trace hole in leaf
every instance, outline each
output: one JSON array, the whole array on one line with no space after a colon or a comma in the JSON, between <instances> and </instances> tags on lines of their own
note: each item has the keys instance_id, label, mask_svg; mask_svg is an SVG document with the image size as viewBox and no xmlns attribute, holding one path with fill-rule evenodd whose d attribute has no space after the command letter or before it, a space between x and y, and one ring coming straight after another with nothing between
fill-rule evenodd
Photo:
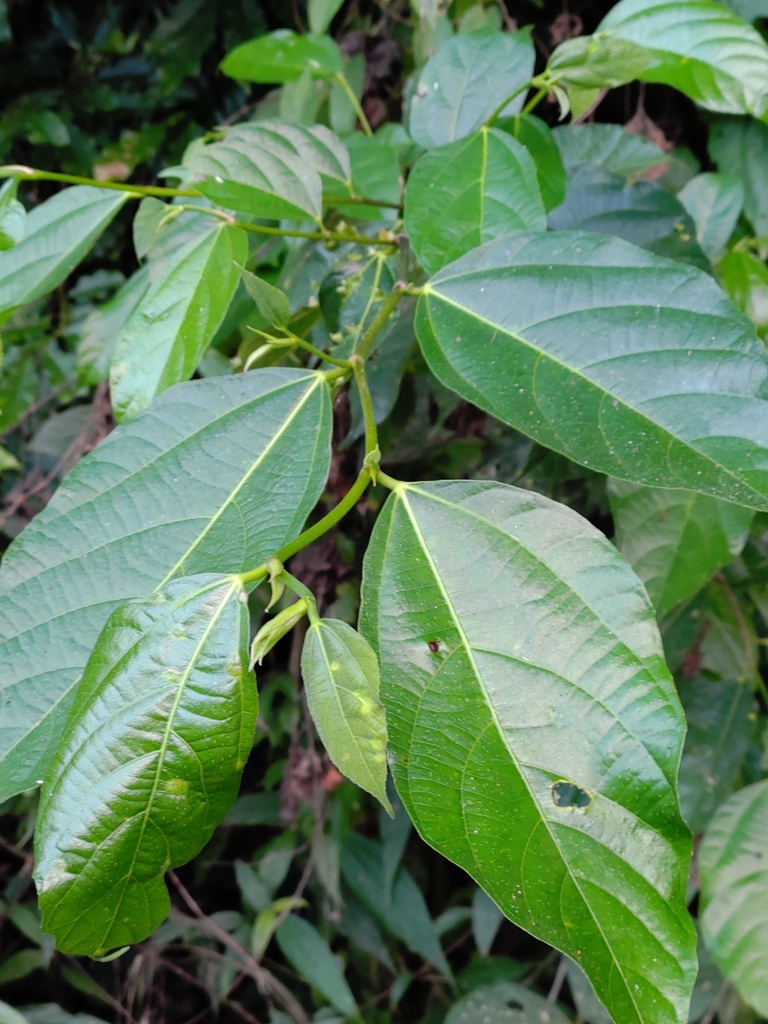
<instances>
[{"instance_id":1,"label":"hole in leaf","mask_svg":"<svg viewBox=\"0 0 768 1024\"><path fill-rule=\"evenodd\" d=\"M556 806L563 808L574 808L582 810L589 806L592 801L592 796L584 789L572 783L564 781L559 781L552 786L552 798Z\"/></svg>"},{"instance_id":2,"label":"hole in leaf","mask_svg":"<svg viewBox=\"0 0 768 1024\"><path fill-rule=\"evenodd\" d=\"M523 1011L524 1009L523 1005L516 999L512 998L506 1002L507 1007L512 1010Z\"/></svg>"}]
</instances>

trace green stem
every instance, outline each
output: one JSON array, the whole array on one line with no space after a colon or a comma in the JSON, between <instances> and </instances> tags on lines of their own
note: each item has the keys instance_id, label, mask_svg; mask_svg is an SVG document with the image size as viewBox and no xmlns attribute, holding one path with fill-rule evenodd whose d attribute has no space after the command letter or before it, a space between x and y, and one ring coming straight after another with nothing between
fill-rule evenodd
<instances>
[{"instance_id":1,"label":"green stem","mask_svg":"<svg viewBox=\"0 0 768 1024\"><path fill-rule=\"evenodd\" d=\"M309 232L249 223L240 221L226 212L206 207L185 204L174 208L179 210L207 214L250 232L274 236L294 237L320 241L332 241L381 246L392 246L391 241L384 241L350 231L342 233L327 231Z\"/></svg>"},{"instance_id":2,"label":"green stem","mask_svg":"<svg viewBox=\"0 0 768 1024\"><path fill-rule=\"evenodd\" d=\"M484 122L484 127L491 127L494 122L510 102L522 93L527 92L534 84L532 79L516 89L506 97Z\"/></svg>"},{"instance_id":3,"label":"green stem","mask_svg":"<svg viewBox=\"0 0 768 1024\"><path fill-rule=\"evenodd\" d=\"M338 72L334 77L335 81L341 86L353 107L364 133L369 137L373 137L373 131L363 110L359 102L346 77L342 72Z\"/></svg>"},{"instance_id":4,"label":"green stem","mask_svg":"<svg viewBox=\"0 0 768 1024\"><path fill-rule=\"evenodd\" d=\"M365 455L369 456L378 451L378 437L372 398L366 373L364 359L358 354L354 354L350 361L358 389L365 430Z\"/></svg>"},{"instance_id":5,"label":"green stem","mask_svg":"<svg viewBox=\"0 0 768 1024\"><path fill-rule=\"evenodd\" d=\"M343 518L358 502L365 492L371 480L371 471L369 466L365 465L354 483L343 499L325 516L302 533L290 543L282 547L274 556L280 561L284 562L325 534ZM258 581L268 576L267 564L263 564L241 575L244 584Z\"/></svg>"},{"instance_id":6,"label":"green stem","mask_svg":"<svg viewBox=\"0 0 768 1024\"><path fill-rule=\"evenodd\" d=\"M396 284L358 343L356 347L356 353L364 360L368 357L379 332L384 326L400 301L407 292L406 287Z\"/></svg>"},{"instance_id":7,"label":"green stem","mask_svg":"<svg viewBox=\"0 0 768 1024\"><path fill-rule=\"evenodd\" d=\"M547 94L549 90L546 88L540 88L523 108L521 112L522 117L529 114Z\"/></svg>"},{"instance_id":8,"label":"green stem","mask_svg":"<svg viewBox=\"0 0 768 1024\"><path fill-rule=\"evenodd\" d=\"M121 191L125 192L134 197L151 196L160 197L188 197L201 198L201 193L195 190L184 190L165 187L129 185L123 183L108 181L100 181L90 178L54 172L42 171L21 165L2 165L0 169L0 178L7 178L12 177L18 180L42 180L53 181L76 185L84 185Z\"/></svg>"},{"instance_id":9,"label":"green stem","mask_svg":"<svg viewBox=\"0 0 768 1024\"><path fill-rule=\"evenodd\" d=\"M266 332L251 327L247 328L266 340L267 344L279 347L288 347L299 346L322 360L343 368L346 372L353 367L349 360L341 360L331 356L296 334L285 325L279 328L287 333L287 338L276 338Z\"/></svg>"}]
</instances>

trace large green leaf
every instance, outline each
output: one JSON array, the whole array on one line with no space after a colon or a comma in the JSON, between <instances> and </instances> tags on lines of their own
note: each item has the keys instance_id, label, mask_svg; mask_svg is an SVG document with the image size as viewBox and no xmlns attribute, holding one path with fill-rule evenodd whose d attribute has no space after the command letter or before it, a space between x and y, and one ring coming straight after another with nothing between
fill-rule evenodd
<instances>
[{"instance_id":1,"label":"large green leaf","mask_svg":"<svg viewBox=\"0 0 768 1024\"><path fill-rule=\"evenodd\" d=\"M93 955L145 939L166 918L171 903L162 877L167 869L185 863L200 851L236 796L243 767L252 747L258 704L254 675L248 669L249 620L246 591L239 577L204 574L173 580L150 598L129 602L111 614L87 663L62 740L43 787L36 827L35 878L45 931L54 935L60 951Z\"/></svg>"},{"instance_id":2,"label":"large green leaf","mask_svg":"<svg viewBox=\"0 0 768 1024\"><path fill-rule=\"evenodd\" d=\"M334 764L355 783L373 795L391 812L390 804L386 794L387 765L386 760L387 736L385 714L379 695L379 669L375 654L366 640L347 623L336 619L321 619L310 626L305 639L301 659L301 668L310 712L324 746Z\"/></svg>"},{"instance_id":3,"label":"large green leaf","mask_svg":"<svg viewBox=\"0 0 768 1024\"><path fill-rule=\"evenodd\" d=\"M311 35L301 36L288 29L280 29L241 44L227 54L219 66L225 75L238 80L269 84L280 84L298 81L307 68L316 77L330 77L342 71L343 65L340 52L335 42L329 36Z\"/></svg>"},{"instance_id":4,"label":"large green leaf","mask_svg":"<svg viewBox=\"0 0 768 1024\"><path fill-rule=\"evenodd\" d=\"M656 257L620 240L578 232L539 234L521 232L481 247L440 271L427 285L417 307L416 329L424 354L438 378L461 395L545 445L593 469L640 483L689 488L754 508L768 508L768 470L763 468L768 444L768 401L763 397L768 377L768 361L749 321L733 307L710 276L694 268Z\"/></svg>"},{"instance_id":5,"label":"large green leaf","mask_svg":"<svg viewBox=\"0 0 768 1024\"><path fill-rule=\"evenodd\" d=\"M613 479L608 485L616 532L616 542L623 555L643 582L659 616L666 614L678 603L696 593L721 568L739 554L745 543L754 514L751 510L692 491L644 487Z\"/></svg>"},{"instance_id":6,"label":"large green leaf","mask_svg":"<svg viewBox=\"0 0 768 1024\"><path fill-rule=\"evenodd\" d=\"M606 538L572 511L537 494L490 481L400 484L377 520L365 563L361 628L379 654L390 744L390 763L399 793L422 837L474 877L512 921L571 956L581 965L615 1019L625 1024L684 1022L695 975L695 939L684 901L691 841L680 816L675 785L685 729L684 718L664 660L653 612L640 582Z\"/></svg>"},{"instance_id":7,"label":"large green leaf","mask_svg":"<svg viewBox=\"0 0 768 1024\"><path fill-rule=\"evenodd\" d=\"M322 124L306 127L285 124L276 120L261 120L240 125L230 130L225 138L229 141L238 141L245 147L261 148L265 141L273 141L292 151L301 163L309 164L322 176L345 185L349 189L351 185L351 171L349 154L341 140L329 129Z\"/></svg>"},{"instance_id":8,"label":"large green leaf","mask_svg":"<svg viewBox=\"0 0 768 1024\"><path fill-rule=\"evenodd\" d=\"M110 370L110 391L117 420L131 419L147 406L152 399L172 385L190 378L223 319L239 282L240 267L248 258L248 242L245 230L213 221L209 229L178 249L172 256L161 263L154 279L150 268L150 285L125 323L117 342Z\"/></svg>"},{"instance_id":9,"label":"large green leaf","mask_svg":"<svg viewBox=\"0 0 768 1024\"><path fill-rule=\"evenodd\" d=\"M409 118L409 133L418 144L426 148L448 144L476 132L505 99L528 82L533 73L535 54L529 30L522 30L516 33L491 33L484 31L458 34L444 43L421 71L411 103ZM517 113L523 107L524 97L522 92L502 110L507 115Z\"/></svg>"},{"instance_id":10,"label":"large green leaf","mask_svg":"<svg viewBox=\"0 0 768 1024\"><path fill-rule=\"evenodd\" d=\"M761 118L768 107L768 47L760 34L721 3L704 0L622 0L603 19L594 36L571 39L557 48L550 59L549 68L566 82L576 82L581 88L619 85L634 78L673 86L707 109L723 113L749 113Z\"/></svg>"},{"instance_id":11,"label":"large green leaf","mask_svg":"<svg viewBox=\"0 0 768 1024\"><path fill-rule=\"evenodd\" d=\"M421 156L410 174L405 194L405 230L421 264L430 274L484 242L518 229L546 230L546 217L534 162L526 148L505 132L484 127L475 135L428 151Z\"/></svg>"},{"instance_id":12,"label":"large green leaf","mask_svg":"<svg viewBox=\"0 0 768 1024\"><path fill-rule=\"evenodd\" d=\"M768 1014L768 859L765 854L768 843L768 779L746 787L729 798L718 810L706 833L699 854L699 870L702 888L702 904L701 923L704 940L718 967L736 986L743 998L764 1016Z\"/></svg>"},{"instance_id":13,"label":"large green leaf","mask_svg":"<svg viewBox=\"0 0 768 1024\"><path fill-rule=\"evenodd\" d=\"M62 191L33 209L27 216L25 237L11 249L0 253L0 315L46 294L61 284L80 262L129 197L127 193L87 186L77 186Z\"/></svg>"},{"instance_id":14,"label":"large green leaf","mask_svg":"<svg viewBox=\"0 0 768 1024\"><path fill-rule=\"evenodd\" d=\"M146 597L162 582L177 575L212 571L237 572L255 566L296 535L324 488L329 462L331 416L328 389L321 375L289 369L266 369L243 375L185 383L167 391L131 423L120 427L71 471L48 505L7 550L0 572L0 659L0 801L44 779L72 702L74 686L109 613L126 599Z\"/></svg>"},{"instance_id":15,"label":"large green leaf","mask_svg":"<svg viewBox=\"0 0 768 1024\"><path fill-rule=\"evenodd\" d=\"M345 1018L358 1013L355 1000L338 962L324 939L309 922L295 915L289 915L278 928L276 934L277 943L285 956L298 973L314 988L321 992Z\"/></svg>"},{"instance_id":16,"label":"large green leaf","mask_svg":"<svg viewBox=\"0 0 768 1024\"><path fill-rule=\"evenodd\" d=\"M707 109L725 113L749 113L761 118L768 107L768 46L758 32L715 0L621 0L604 18L597 30L649 51L649 65L638 77L645 81L662 83L673 86Z\"/></svg>"},{"instance_id":17,"label":"large green leaf","mask_svg":"<svg viewBox=\"0 0 768 1024\"><path fill-rule=\"evenodd\" d=\"M677 687L687 715L688 729L679 780L679 793L683 816L694 835L703 832L720 804L731 794L754 731L755 701L751 688L746 683L729 681L714 681L703 675L692 680L684 679Z\"/></svg>"},{"instance_id":18,"label":"large green leaf","mask_svg":"<svg viewBox=\"0 0 768 1024\"><path fill-rule=\"evenodd\" d=\"M665 162L667 154L650 140L638 135L630 134L619 125L611 124L591 123L580 125L571 124L556 128L552 133L567 171L572 173L584 164L596 165L607 173L629 178L637 176L654 166Z\"/></svg>"},{"instance_id":19,"label":"large green leaf","mask_svg":"<svg viewBox=\"0 0 768 1024\"><path fill-rule=\"evenodd\" d=\"M756 233L762 235L768 235L768 126L751 118L722 118L715 121L711 128L709 138L709 152L722 171L739 178L744 190L744 212L752 224Z\"/></svg>"},{"instance_id":20,"label":"large green leaf","mask_svg":"<svg viewBox=\"0 0 768 1024\"><path fill-rule=\"evenodd\" d=\"M192 149L185 159L185 165L196 175L204 175L204 180L195 183L196 188L215 202L228 208L270 219L292 218L299 221L310 217L319 222L322 215L322 183L314 161L308 161L305 155L299 154L295 146L272 131L259 132L258 127L246 125L242 130L234 129L223 140Z\"/></svg>"}]
</instances>

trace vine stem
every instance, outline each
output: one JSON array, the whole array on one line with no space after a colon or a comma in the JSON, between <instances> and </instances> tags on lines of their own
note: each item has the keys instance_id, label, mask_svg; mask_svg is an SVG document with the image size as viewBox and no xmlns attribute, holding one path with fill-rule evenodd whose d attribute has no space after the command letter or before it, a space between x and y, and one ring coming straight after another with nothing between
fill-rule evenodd
<instances>
[{"instance_id":1,"label":"vine stem","mask_svg":"<svg viewBox=\"0 0 768 1024\"><path fill-rule=\"evenodd\" d=\"M172 207L173 211L178 210L182 212L195 212L212 216L232 225L254 233L276 236L293 237L319 241L349 242L358 244L384 246L392 246L392 242L374 238L350 231L341 233L328 231L307 232L303 231L250 223L241 221L222 210L190 204Z\"/></svg>"},{"instance_id":2,"label":"vine stem","mask_svg":"<svg viewBox=\"0 0 768 1024\"><path fill-rule=\"evenodd\" d=\"M525 116L531 113L531 112L547 94L549 90L546 88L540 88L523 108L520 115Z\"/></svg>"},{"instance_id":3,"label":"vine stem","mask_svg":"<svg viewBox=\"0 0 768 1024\"><path fill-rule=\"evenodd\" d=\"M373 135L373 131L369 122L350 84L345 75L341 72L337 72L334 79L343 89L354 109L361 126L365 134L371 138Z\"/></svg>"},{"instance_id":4,"label":"vine stem","mask_svg":"<svg viewBox=\"0 0 768 1024\"><path fill-rule=\"evenodd\" d=\"M529 80L521 86L516 89L504 99L484 122L484 127L491 127L496 120L508 104L520 94L528 91L533 86L533 80Z\"/></svg>"},{"instance_id":5,"label":"vine stem","mask_svg":"<svg viewBox=\"0 0 768 1024\"><path fill-rule=\"evenodd\" d=\"M353 371L359 394L365 429L365 445L366 457L378 452L378 440L377 429L371 393L364 365L364 360L360 354L354 354L349 361Z\"/></svg>"},{"instance_id":6,"label":"vine stem","mask_svg":"<svg viewBox=\"0 0 768 1024\"><path fill-rule=\"evenodd\" d=\"M361 337L356 347L356 353L363 361L367 358L380 331L384 326L402 298L413 290L399 281L393 288L368 328Z\"/></svg>"},{"instance_id":7,"label":"vine stem","mask_svg":"<svg viewBox=\"0 0 768 1024\"><path fill-rule=\"evenodd\" d=\"M365 464L355 482L345 496L329 513L303 532L291 542L282 547L274 556L282 563L321 537L335 525L357 504L371 482L372 476L370 465ZM268 576L269 571L265 563L239 576L245 584L259 581Z\"/></svg>"},{"instance_id":8,"label":"vine stem","mask_svg":"<svg viewBox=\"0 0 768 1024\"><path fill-rule=\"evenodd\" d=\"M129 185L123 183L108 181L99 181L95 179L55 172L42 171L22 165L2 165L0 169L0 178L7 178L12 177L18 180L42 180L55 181L75 185L84 185L121 191L134 196L179 197L202 198L202 194L195 190L185 190L166 187Z\"/></svg>"}]
</instances>

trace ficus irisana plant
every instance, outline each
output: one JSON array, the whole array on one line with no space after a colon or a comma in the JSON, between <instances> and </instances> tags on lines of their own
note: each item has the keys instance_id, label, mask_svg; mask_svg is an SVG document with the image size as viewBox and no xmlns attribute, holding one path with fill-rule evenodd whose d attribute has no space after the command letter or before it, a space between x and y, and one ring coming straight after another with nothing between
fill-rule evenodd
<instances>
[{"instance_id":1,"label":"ficus irisana plant","mask_svg":"<svg viewBox=\"0 0 768 1024\"><path fill-rule=\"evenodd\" d=\"M140 267L102 311L101 347L83 344L82 363L108 376L118 428L71 471L55 497L9 548L0 571L1 800L39 784L35 877L45 928L64 952L101 956L147 937L169 912L163 873L196 855L234 798L253 735L260 661L308 615L301 665L309 709L332 761L388 809L387 768L420 835L474 878L507 917L576 961L617 1024L684 1024L696 972L696 934L685 902L692 848L676 785L687 726L655 621L691 598L743 547L755 512L768 512L768 359L751 320L747 260L766 270L750 234L728 250L743 206L758 235L764 202L732 159L726 175L692 175L679 196L649 181L626 184L667 158L650 142L605 124L548 128L532 111L548 92L579 116L607 89L635 79L672 85L717 116L716 151L744 153L746 135L767 152L768 48L758 32L714 0L620 0L594 35L562 43L536 76L530 34L482 30L452 37L416 73L403 127L372 132L331 37L280 32L241 45L223 60L222 72L243 82L292 83L305 74L342 90L359 124L344 140L322 124L298 126L268 118L237 123L193 142L161 187L98 183L17 165L4 167L0 308L6 315L60 286L123 206L137 202L133 236ZM382 471L378 428L392 408L414 328L425 363L440 385L555 452L609 477L619 548L563 503L494 480L402 481ZM702 848L702 931L713 957L749 1003L768 1014L768 868L756 874L752 852L768 835L766 781L730 798L731 780L712 806L697 804L697 831L716 816ZM359 629L319 615L313 594L284 568L286 561L340 523L373 486L387 493L365 556ZM349 385L361 441L358 478L336 508L305 526L329 476L333 399ZM250 295L258 313L243 373L190 380L227 315ZM17 184L38 179L70 184L24 216L16 199ZM264 582L277 605L249 643L248 593ZM259 274L261 244L275 238L291 242L283 277ZM753 934L758 954L738 942Z\"/></svg>"}]
</instances>

